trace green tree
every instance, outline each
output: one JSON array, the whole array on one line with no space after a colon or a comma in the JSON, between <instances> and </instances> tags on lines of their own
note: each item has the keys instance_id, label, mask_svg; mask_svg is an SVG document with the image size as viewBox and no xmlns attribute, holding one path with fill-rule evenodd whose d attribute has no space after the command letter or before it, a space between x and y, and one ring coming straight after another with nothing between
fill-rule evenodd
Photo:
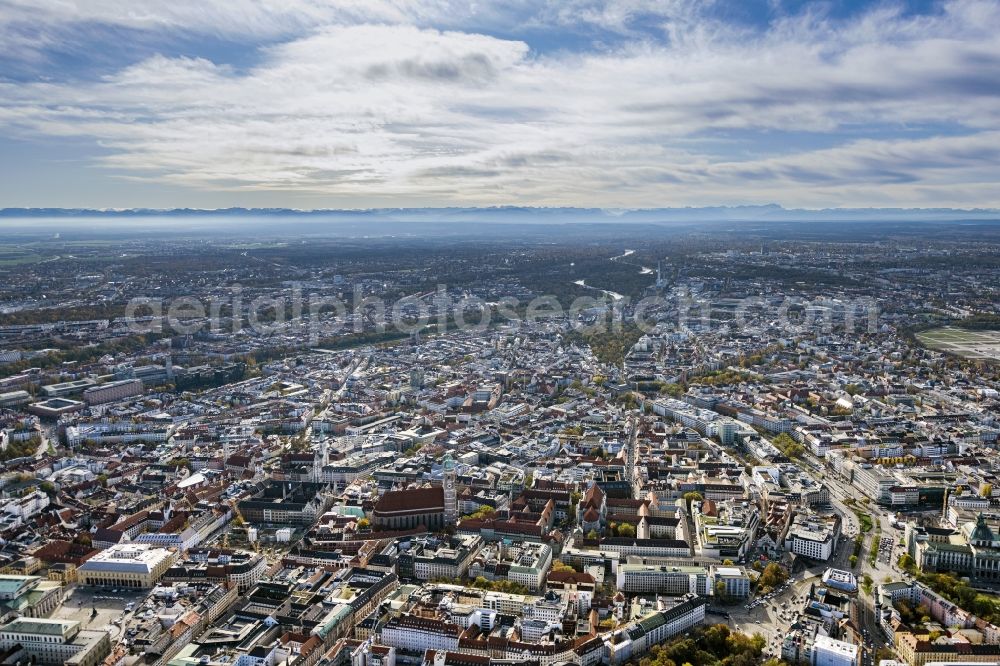
<instances>
[{"instance_id":1,"label":"green tree","mask_svg":"<svg viewBox=\"0 0 1000 666\"><path fill-rule=\"evenodd\" d=\"M630 391L621 395L617 398L617 402L622 405L625 409L632 410L638 408L638 402L634 393Z\"/></svg>"},{"instance_id":2,"label":"green tree","mask_svg":"<svg viewBox=\"0 0 1000 666\"><path fill-rule=\"evenodd\" d=\"M625 355L644 333L635 324L629 323L617 330L611 331L585 332L574 330L567 331L563 336L567 344L576 344L580 346L589 346L597 359L603 363L611 365L619 366L623 363Z\"/></svg>"},{"instance_id":3,"label":"green tree","mask_svg":"<svg viewBox=\"0 0 1000 666\"><path fill-rule=\"evenodd\" d=\"M718 599L724 603L728 602L728 597L726 583L720 580L715 583L714 589L715 595Z\"/></svg>"},{"instance_id":4,"label":"green tree","mask_svg":"<svg viewBox=\"0 0 1000 666\"><path fill-rule=\"evenodd\" d=\"M805 453L805 447L801 444L797 442L787 433L781 433L773 439L772 442L776 448L789 458L799 458Z\"/></svg>"},{"instance_id":5,"label":"green tree","mask_svg":"<svg viewBox=\"0 0 1000 666\"><path fill-rule=\"evenodd\" d=\"M675 398L683 395L686 389L680 384L663 382L660 386L659 392Z\"/></svg>"},{"instance_id":6,"label":"green tree","mask_svg":"<svg viewBox=\"0 0 1000 666\"><path fill-rule=\"evenodd\" d=\"M690 514L692 502L699 501L703 501L703 497L701 493L696 491L689 491L682 496L683 499L686 503L686 508Z\"/></svg>"},{"instance_id":7,"label":"green tree","mask_svg":"<svg viewBox=\"0 0 1000 666\"><path fill-rule=\"evenodd\" d=\"M703 638L705 649L715 654L721 653L727 649L730 632L729 628L723 624L717 624L709 627L704 631Z\"/></svg>"},{"instance_id":8,"label":"green tree","mask_svg":"<svg viewBox=\"0 0 1000 666\"><path fill-rule=\"evenodd\" d=\"M881 647L876 650L875 659L873 660L877 663L884 660L894 660L896 656L893 650L889 648L885 647Z\"/></svg>"},{"instance_id":9,"label":"green tree","mask_svg":"<svg viewBox=\"0 0 1000 666\"><path fill-rule=\"evenodd\" d=\"M496 513L494 508L488 505L482 505L473 513L463 517L462 520L482 520L494 518Z\"/></svg>"}]
</instances>

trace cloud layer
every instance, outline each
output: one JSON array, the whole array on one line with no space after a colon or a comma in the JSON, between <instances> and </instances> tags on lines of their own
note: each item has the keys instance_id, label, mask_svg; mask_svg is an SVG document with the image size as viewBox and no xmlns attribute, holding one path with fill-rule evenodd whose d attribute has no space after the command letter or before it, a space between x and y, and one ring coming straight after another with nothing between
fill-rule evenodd
<instances>
[{"instance_id":1,"label":"cloud layer","mask_svg":"<svg viewBox=\"0 0 1000 666\"><path fill-rule=\"evenodd\" d=\"M1000 206L1000 2L957 0L920 14L884 4L842 19L815 12L774 14L762 27L728 22L689 3L597 2L507 5L503 11L473 12L467 2L323 2L304 0L277 5L239 0L226 3L0 2L0 33L21 47L38 76L0 81L0 130L26 140L84 140L101 148L92 159L111 178L124 178L217 195L221 206L249 192L272 192L274 205L494 205L666 206L777 201L791 206ZM246 41L254 54L251 64L164 49L91 76L59 76L46 41L82 26L113 26L136 41L152 34L165 43L182 33Z\"/></svg>"}]
</instances>

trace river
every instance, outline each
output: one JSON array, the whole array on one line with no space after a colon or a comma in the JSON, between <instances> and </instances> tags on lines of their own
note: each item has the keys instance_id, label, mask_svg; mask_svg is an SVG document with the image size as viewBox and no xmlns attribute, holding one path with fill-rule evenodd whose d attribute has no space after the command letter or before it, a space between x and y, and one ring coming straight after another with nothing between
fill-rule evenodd
<instances>
[{"instance_id":1,"label":"river","mask_svg":"<svg viewBox=\"0 0 1000 666\"><path fill-rule=\"evenodd\" d=\"M581 279L573 282L575 284L582 287L600 292L612 298L612 300L616 302L624 298L624 296L619 293L587 285L584 279Z\"/></svg>"},{"instance_id":2,"label":"river","mask_svg":"<svg viewBox=\"0 0 1000 666\"><path fill-rule=\"evenodd\" d=\"M610 261L617 261L628 257L634 254L636 252L631 249L627 249L620 255L615 256L610 258ZM635 265L639 266L641 275L650 275L655 273L655 270L649 267L639 265L635 263Z\"/></svg>"}]
</instances>

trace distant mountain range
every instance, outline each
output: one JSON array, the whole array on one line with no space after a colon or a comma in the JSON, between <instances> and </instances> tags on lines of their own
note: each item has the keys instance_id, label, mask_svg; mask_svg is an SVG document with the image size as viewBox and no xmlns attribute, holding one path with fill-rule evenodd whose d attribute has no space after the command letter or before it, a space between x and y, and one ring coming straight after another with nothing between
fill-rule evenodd
<instances>
[{"instance_id":1,"label":"distant mountain range","mask_svg":"<svg viewBox=\"0 0 1000 666\"><path fill-rule=\"evenodd\" d=\"M328 220L357 221L482 222L551 223L610 222L655 223L713 221L873 221L1000 221L1000 209L905 208L858 208L788 209L776 204L769 205L630 209L576 208L570 207L518 207L510 206L488 207L340 209L239 208L209 209L176 208L172 209L148 209L8 208L0 209L0 218L113 218L270 217L317 218Z\"/></svg>"}]
</instances>

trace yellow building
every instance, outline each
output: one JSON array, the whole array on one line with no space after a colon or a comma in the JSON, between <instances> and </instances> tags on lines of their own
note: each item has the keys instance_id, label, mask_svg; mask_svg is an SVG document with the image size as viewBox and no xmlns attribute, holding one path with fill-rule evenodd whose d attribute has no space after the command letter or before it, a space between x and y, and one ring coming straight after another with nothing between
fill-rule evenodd
<instances>
[{"instance_id":1,"label":"yellow building","mask_svg":"<svg viewBox=\"0 0 1000 666\"><path fill-rule=\"evenodd\" d=\"M37 558L30 556L25 557L11 562L0 570L0 574L5 574L25 576L29 576L40 570L42 566L42 562Z\"/></svg>"},{"instance_id":2,"label":"yellow building","mask_svg":"<svg viewBox=\"0 0 1000 666\"><path fill-rule=\"evenodd\" d=\"M916 635L905 631L896 633L895 642L897 653L901 660L911 666L925 666L933 662L954 663L1000 663L1000 645L992 644L975 644L965 641L952 641L944 637L932 642L927 635Z\"/></svg>"},{"instance_id":3,"label":"yellow building","mask_svg":"<svg viewBox=\"0 0 1000 666\"><path fill-rule=\"evenodd\" d=\"M178 554L175 550L158 547L147 544L125 544L112 546L91 558L77 569L77 577L80 583L86 585L110 587L141 588L153 587L174 563L178 558Z\"/></svg>"},{"instance_id":4,"label":"yellow building","mask_svg":"<svg viewBox=\"0 0 1000 666\"><path fill-rule=\"evenodd\" d=\"M56 581L65 584L77 581L77 568L75 564L69 563L55 563L50 566L48 572L47 576L50 581Z\"/></svg>"}]
</instances>

